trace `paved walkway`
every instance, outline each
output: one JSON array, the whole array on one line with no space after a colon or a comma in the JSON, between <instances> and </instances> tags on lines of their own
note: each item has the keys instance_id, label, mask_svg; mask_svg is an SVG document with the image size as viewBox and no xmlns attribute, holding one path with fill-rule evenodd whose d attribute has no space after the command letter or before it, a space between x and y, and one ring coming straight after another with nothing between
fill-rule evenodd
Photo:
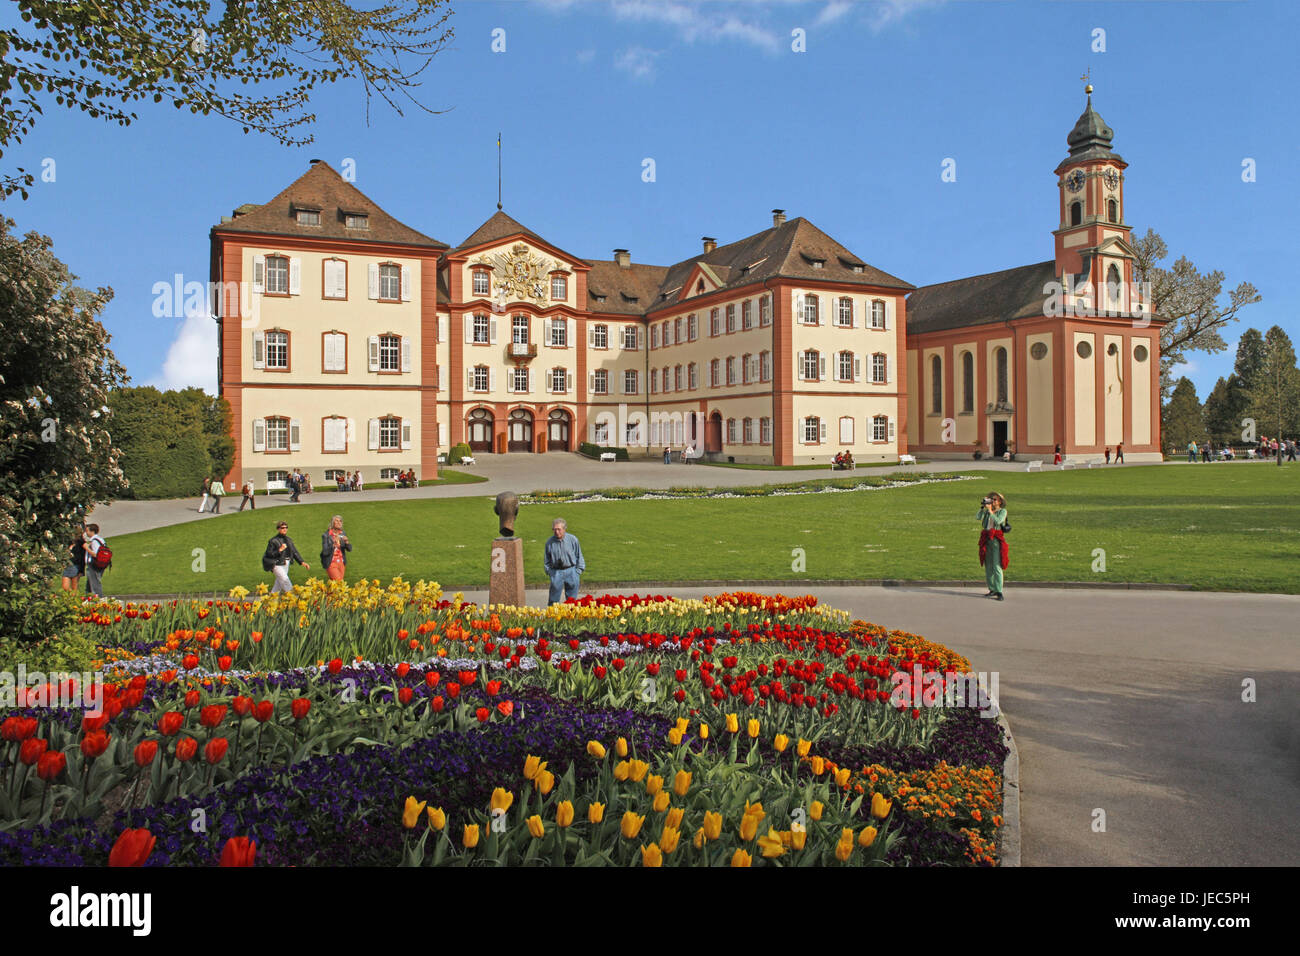
<instances>
[{"instance_id":1,"label":"paved walkway","mask_svg":"<svg viewBox=\"0 0 1300 956\"><path fill-rule=\"evenodd\" d=\"M819 479L884 475L899 471L947 472L960 471L1024 471L1026 464L965 460L937 461L911 466L888 466L848 472L824 470L753 470L694 465L662 465L662 460L601 463L576 454L553 453L542 455L479 455L475 466L458 469L486 475L488 482L407 489L371 490L340 495L334 491L321 491L302 497L302 502L316 504L336 500L363 501L474 496L494 498L501 491L573 490L578 491L614 487L668 488L674 486L733 487ZM96 507L92 515L108 537L191 521L220 519L221 515L197 514L199 497L150 501L121 501ZM257 510L289 505L289 495L257 496ZM222 501L222 514L238 510L242 495L228 493ZM1057 471L1048 464L1045 474ZM1111 467L1140 467L1136 464Z\"/></svg>"},{"instance_id":2,"label":"paved walkway","mask_svg":"<svg viewBox=\"0 0 1300 956\"><path fill-rule=\"evenodd\" d=\"M988 601L979 590L931 588L813 588L822 600L872 622L921 634L967 655L976 671L999 672L1000 704L1018 741L1021 763L1023 865L1174 866L1294 865L1300 858L1300 789L1296 788L1300 767L1300 651L1297 642L1300 596L1171 592L1107 592L1041 589L1017 591L1011 581L1005 603ZM1256 682L1258 703L1242 703L1242 680ZM1106 811L1106 833L1092 832L1095 809ZM673 596L701 596L702 589L670 588ZM529 591L530 604L545 604L544 591ZM484 592L465 592L471 600L486 601Z\"/></svg>"}]
</instances>

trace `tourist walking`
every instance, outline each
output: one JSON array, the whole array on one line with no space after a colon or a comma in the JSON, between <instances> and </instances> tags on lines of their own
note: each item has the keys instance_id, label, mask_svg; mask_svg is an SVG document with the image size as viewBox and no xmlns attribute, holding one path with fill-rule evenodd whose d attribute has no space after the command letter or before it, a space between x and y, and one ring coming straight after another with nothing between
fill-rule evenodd
<instances>
[{"instance_id":1,"label":"tourist walking","mask_svg":"<svg viewBox=\"0 0 1300 956\"><path fill-rule=\"evenodd\" d=\"M1202 462L1204 463L1208 463L1212 460L1211 456L1213 447L1211 442L1208 440L1201 446Z\"/></svg>"},{"instance_id":2,"label":"tourist walking","mask_svg":"<svg viewBox=\"0 0 1300 956\"><path fill-rule=\"evenodd\" d=\"M202 489L201 493L202 497L200 505L198 509L198 513L204 513L210 499L210 493L211 477L205 477L202 483Z\"/></svg>"},{"instance_id":3,"label":"tourist walking","mask_svg":"<svg viewBox=\"0 0 1300 956\"><path fill-rule=\"evenodd\" d=\"M222 479L212 480L209 490L212 500L211 512L219 515L221 502L224 495L224 485Z\"/></svg>"},{"instance_id":4,"label":"tourist walking","mask_svg":"<svg viewBox=\"0 0 1300 956\"><path fill-rule=\"evenodd\" d=\"M97 567L95 558L101 547L105 546L107 542L99 535L100 529L98 524L92 523L85 526L85 531L83 535L83 548L85 556L85 568L87 583L87 593L103 597L102 580L102 575L105 568Z\"/></svg>"},{"instance_id":5,"label":"tourist walking","mask_svg":"<svg viewBox=\"0 0 1300 956\"><path fill-rule=\"evenodd\" d=\"M1009 562L1009 545L1004 535L1011 528L1007 519L1005 499L998 493L994 492L984 497L978 517L983 526L979 540L979 558L985 569L986 581L989 590L986 596L1000 601L1004 599L1003 592L1004 572Z\"/></svg>"},{"instance_id":6,"label":"tourist walking","mask_svg":"<svg viewBox=\"0 0 1300 956\"><path fill-rule=\"evenodd\" d=\"M585 563L578 539L575 535L567 533L567 523L563 518L553 520L553 534L544 545L544 570L550 580L548 605L555 604L566 598L576 598L580 583L580 576L585 570Z\"/></svg>"},{"instance_id":7,"label":"tourist walking","mask_svg":"<svg viewBox=\"0 0 1300 956\"><path fill-rule=\"evenodd\" d=\"M665 447L663 453L664 460L664 464L667 465L671 463L671 447Z\"/></svg>"},{"instance_id":8,"label":"tourist walking","mask_svg":"<svg viewBox=\"0 0 1300 956\"><path fill-rule=\"evenodd\" d=\"M1287 462L1294 462L1297 460L1296 455L1296 443L1294 439L1289 439L1286 443Z\"/></svg>"},{"instance_id":9,"label":"tourist walking","mask_svg":"<svg viewBox=\"0 0 1300 956\"><path fill-rule=\"evenodd\" d=\"M1122 443L1118 443L1115 450L1115 464L1119 464L1123 463L1123 447Z\"/></svg>"},{"instance_id":10,"label":"tourist walking","mask_svg":"<svg viewBox=\"0 0 1300 956\"><path fill-rule=\"evenodd\" d=\"M296 469L290 475L288 480L292 491L290 502L294 503L298 503L302 488L301 477Z\"/></svg>"},{"instance_id":11,"label":"tourist walking","mask_svg":"<svg viewBox=\"0 0 1300 956\"><path fill-rule=\"evenodd\" d=\"M279 521L276 527L276 535L269 540L263 558L263 569L272 571L275 578L271 593L287 592L293 589L288 573L290 561L296 562L306 569L310 570L310 565L303 561L293 541L288 535L288 526L286 521Z\"/></svg>"},{"instance_id":12,"label":"tourist walking","mask_svg":"<svg viewBox=\"0 0 1300 956\"><path fill-rule=\"evenodd\" d=\"M253 481L250 479L245 481L242 490L243 499L238 510L242 512L246 504L254 511L256 506L255 499L255 491Z\"/></svg>"},{"instance_id":13,"label":"tourist walking","mask_svg":"<svg viewBox=\"0 0 1300 956\"><path fill-rule=\"evenodd\" d=\"M83 536L77 535L72 538L69 547L69 564L64 570L62 576L62 590L76 593L79 585L79 578L85 573L86 555ZM83 523L83 535L86 528Z\"/></svg>"},{"instance_id":14,"label":"tourist walking","mask_svg":"<svg viewBox=\"0 0 1300 956\"><path fill-rule=\"evenodd\" d=\"M1111 461L1111 449L1109 446L1105 446L1104 455L1105 464L1109 465Z\"/></svg>"},{"instance_id":15,"label":"tourist walking","mask_svg":"<svg viewBox=\"0 0 1300 956\"><path fill-rule=\"evenodd\" d=\"M1058 466L1062 464L1062 457L1061 446L1059 443L1055 445L1053 464Z\"/></svg>"},{"instance_id":16,"label":"tourist walking","mask_svg":"<svg viewBox=\"0 0 1300 956\"><path fill-rule=\"evenodd\" d=\"M327 577L331 580L344 580L348 554L352 549L349 539L343 531L343 522L340 515L333 515L329 529L322 536L321 559L322 567L326 569Z\"/></svg>"},{"instance_id":17,"label":"tourist walking","mask_svg":"<svg viewBox=\"0 0 1300 956\"><path fill-rule=\"evenodd\" d=\"M364 486L362 473L358 470L354 474L354 476L356 491L360 492L364 490Z\"/></svg>"},{"instance_id":18,"label":"tourist walking","mask_svg":"<svg viewBox=\"0 0 1300 956\"><path fill-rule=\"evenodd\" d=\"M1191 441L1187 447L1188 459L1188 463L1196 463L1197 459L1197 449L1195 441Z\"/></svg>"}]
</instances>

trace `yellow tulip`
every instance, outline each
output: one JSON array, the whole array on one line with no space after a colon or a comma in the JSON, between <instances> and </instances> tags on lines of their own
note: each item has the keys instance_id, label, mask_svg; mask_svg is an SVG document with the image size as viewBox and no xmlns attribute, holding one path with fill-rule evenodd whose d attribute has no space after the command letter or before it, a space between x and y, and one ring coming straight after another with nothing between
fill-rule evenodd
<instances>
[{"instance_id":1,"label":"yellow tulip","mask_svg":"<svg viewBox=\"0 0 1300 956\"><path fill-rule=\"evenodd\" d=\"M441 831L444 827L446 822L446 815L442 808L437 808L431 807L427 809L429 825L432 829Z\"/></svg>"},{"instance_id":2,"label":"yellow tulip","mask_svg":"<svg viewBox=\"0 0 1300 956\"><path fill-rule=\"evenodd\" d=\"M546 795L552 790L555 782L554 774L548 770L542 770L534 782L541 794Z\"/></svg>"},{"instance_id":3,"label":"yellow tulip","mask_svg":"<svg viewBox=\"0 0 1300 956\"><path fill-rule=\"evenodd\" d=\"M679 796L685 796L691 786L692 778L692 773L682 770L678 770L674 777L673 788L673 792Z\"/></svg>"},{"instance_id":4,"label":"yellow tulip","mask_svg":"<svg viewBox=\"0 0 1300 956\"><path fill-rule=\"evenodd\" d=\"M643 845L640 849L644 867L661 867L663 855L658 845L652 842L648 847Z\"/></svg>"},{"instance_id":5,"label":"yellow tulip","mask_svg":"<svg viewBox=\"0 0 1300 956\"><path fill-rule=\"evenodd\" d=\"M532 755L527 755L525 761L523 775L527 780L535 780L544 764L541 762L539 757Z\"/></svg>"},{"instance_id":6,"label":"yellow tulip","mask_svg":"<svg viewBox=\"0 0 1300 956\"><path fill-rule=\"evenodd\" d=\"M797 850L804 849L807 837L807 831L803 828L791 831L791 838L790 842L792 847Z\"/></svg>"},{"instance_id":7,"label":"yellow tulip","mask_svg":"<svg viewBox=\"0 0 1300 956\"><path fill-rule=\"evenodd\" d=\"M681 744L683 737L683 732L677 728L673 728L668 731L667 738L668 742L674 746L677 746Z\"/></svg>"},{"instance_id":8,"label":"yellow tulip","mask_svg":"<svg viewBox=\"0 0 1300 956\"><path fill-rule=\"evenodd\" d=\"M835 857L841 862L846 862L852 854L854 847L853 841L847 842L841 841L836 844Z\"/></svg>"},{"instance_id":9,"label":"yellow tulip","mask_svg":"<svg viewBox=\"0 0 1300 956\"><path fill-rule=\"evenodd\" d=\"M689 726L689 720L684 717L680 717L676 720L675 729L684 734Z\"/></svg>"},{"instance_id":10,"label":"yellow tulip","mask_svg":"<svg viewBox=\"0 0 1300 956\"><path fill-rule=\"evenodd\" d=\"M700 849L703 845L705 838L705 832L703 826L697 830L693 840L693 844L696 849Z\"/></svg>"},{"instance_id":11,"label":"yellow tulip","mask_svg":"<svg viewBox=\"0 0 1300 956\"><path fill-rule=\"evenodd\" d=\"M403 826L408 829L413 828L418 820L419 816L423 813L428 801L418 801L412 796L408 796L405 802L403 814Z\"/></svg>"},{"instance_id":12,"label":"yellow tulip","mask_svg":"<svg viewBox=\"0 0 1300 956\"><path fill-rule=\"evenodd\" d=\"M566 800L561 802L557 805L556 814L556 821L558 826L563 828L569 826L573 822L574 816L574 809L571 801Z\"/></svg>"},{"instance_id":13,"label":"yellow tulip","mask_svg":"<svg viewBox=\"0 0 1300 956\"><path fill-rule=\"evenodd\" d=\"M751 718L747 723L747 730L749 738L757 738L760 731L760 721L755 718Z\"/></svg>"},{"instance_id":14,"label":"yellow tulip","mask_svg":"<svg viewBox=\"0 0 1300 956\"><path fill-rule=\"evenodd\" d=\"M628 751L628 744L626 739L620 736L616 741L615 747L617 755L621 758L626 758Z\"/></svg>"},{"instance_id":15,"label":"yellow tulip","mask_svg":"<svg viewBox=\"0 0 1300 956\"><path fill-rule=\"evenodd\" d=\"M759 818L753 815L747 814L742 817L740 825L739 832L741 840L745 842L749 842L755 838L758 826Z\"/></svg>"},{"instance_id":16,"label":"yellow tulip","mask_svg":"<svg viewBox=\"0 0 1300 956\"><path fill-rule=\"evenodd\" d=\"M840 768L834 772L834 777L836 784L842 788L846 788L850 779L851 773L850 768Z\"/></svg>"},{"instance_id":17,"label":"yellow tulip","mask_svg":"<svg viewBox=\"0 0 1300 956\"><path fill-rule=\"evenodd\" d=\"M463 844L465 848L473 848L477 846L479 842L479 826L475 824L467 824L464 826L463 839Z\"/></svg>"},{"instance_id":18,"label":"yellow tulip","mask_svg":"<svg viewBox=\"0 0 1300 956\"><path fill-rule=\"evenodd\" d=\"M707 740L709 736L709 727L707 724L701 723L699 729L699 737L703 740Z\"/></svg>"},{"instance_id":19,"label":"yellow tulip","mask_svg":"<svg viewBox=\"0 0 1300 956\"><path fill-rule=\"evenodd\" d=\"M777 734L774 740L774 746L778 753L783 753L788 746L789 740L788 736L784 734Z\"/></svg>"},{"instance_id":20,"label":"yellow tulip","mask_svg":"<svg viewBox=\"0 0 1300 956\"><path fill-rule=\"evenodd\" d=\"M871 808L871 812L874 817L878 819L883 819L889 815L893 801L887 800L878 792L872 795Z\"/></svg>"},{"instance_id":21,"label":"yellow tulip","mask_svg":"<svg viewBox=\"0 0 1300 956\"><path fill-rule=\"evenodd\" d=\"M780 833L773 828L770 828L768 834L759 838L758 842L763 857L768 858L779 857L785 853L785 847Z\"/></svg>"},{"instance_id":22,"label":"yellow tulip","mask_svg":"<svg viewBox=\"0 0 1300 956\"><path fill-rule=\"evenodd\" d=\"M624 760L616 764L613 772L615 779L621 782L627 780L629 776L631 767L628 761Z\"/></svg>"},{"instance_id":23,"label":"yellow tulip","mask_svg":"<svg viewBox=\"0 0 1300 956\"><path fill-rule=\"evenodd\" d=\"M513 802L514 797L512 792L508 791L500 787L494 789L491 797L490 808L494 811L499 810L504 811L508 811Z\"/></svg>"},{"instance_id":24,"label":"yellow tulip","mask_svg":"<svg viewBox=\"0 0 1300 956\"><path fill-rule=\"evenodd\" d=\"M722 813L710 811L705 813L702 830L708 839L712 840L716 840L720 837L723 821Z\"/></svg>"},{"instance_id":25,"label":"yellow tulip","mask_svg":"<svg viewBox=\"0 0 1300 956\"><path fill-rule=\"evenodd\" d=\"M677 848L680 838L680 832L674 827L665 826L662 831L658 843L664 854L670 854Z\"/></svg>"},{"instance_id":26,"label":"yellow tulip","mask_svg":"<svg viewBox=\"0 0 1300 956\"><path fill-rule=\"evenodd\" d=\"M852 843L855 836L853 828L842 828L842 834L841 832L840 842Z\"/></svg>"},{"instance_id":27,"label":"yellow tulip","mask_svg":"<svg viewBox=\"0 0 1300 956\"><path fill-rule=\"evenodd\" d=\"M726 715L725 722L725 728L728 733L737 733L739 729L737 716L735 713Z\"/></svg>"},{"instance_id":28,"label":"yellow tulip","mask_svg":"<svg viewBox=\"0 0 1300 956\"><path fill-rule=\"evenodd\" d=\"M665 827L670 827L675 829L680 828L684 813L683 808L678 807L674 807L668 810L665 820Z\"/></svg>"},{"instance_id":29,"label":"yellow tulip","mask_svg":"<svg viewBox=\"0 0 1300 956\"><path fill-rule=\"evenodd\" d=\"M649 774L646 778L645 787L648 795L653 796L659 793L663 787L664 779L662 775Z\"/></svg>"},{"instance_id":30,"label":"yellow tulip","mask_svg":"<svg viewBox=\"0 0 1300 956\"><path fill-rule=\"evenodd\" d=\"M747 800L744 814L747 816L753 816L759 821L766 815L761 802L757 803L751 805Z\"/></svg>"},{"instance_id":31,"label":"yellow tulip","mask_svg":"<svg viewBox=\"0 0 1300 956\"><path fill-rule=\"evenodd\" d=\"M670 798L668 791L661 790L655 794L652 806L655 812L662 813L667 810L669 806Z\"/></svg>"},{"instance_id":32,"label":"yellow tulip","mask_svg":"<svg viewBox=\"0 0 1300 956\"><path fill-rule=\"evenodd\" d=\"M603 815L605 807L603 803L594 802L589 805L587 814L589 822L595 824L600 823L603 819Z\"/></svg>"},{"instance_id":33,"label":"yellow tulip","mask_svg":"<svg viewBox=\"0 0 1300 956\"><path fill-rule=\"evenodd\" d=\"M823 815L824 805L819 801L814 801L810 804L809 811L809 816L814 820L820 821Z\"/></svg>"},{"instance_id":34,"label":"yellow tulip","mask_svg":"<svg viewBox=\"0 0 1300 956\"><path fill-rule=\"evenodd\" d=\"M533 837L539 839L544 836L544 824L540 816L535 814L527 818L526 823L528 830Z\"/></svg>"},{"instance_id":35,"label":"yellow tulip","mask_svg":"<svg viewBox=\"0 0 1300 956\"><path fill-rule=\"evenodd\" d=\"M797 752L798 756L803 757L807 756L811 747L811 741L808 741L801 738L797 743Z\"/></svg>"},{"instance_id":36,"label":"yellow tulip","mask_svg":"<svg viewBox=\"0 0 1300 956\"><path fill-rule=\"evenodd\" d=\"M588 741L586 749L588 754L598 759L603 759L606 755L606 748L598 741L593 740Z\"/></svg>"},{"instance_id":37,"label":"yellow tulip","mask_svg":"<svg viewBox=\"0 0 1300 956\"><path fill-rule=\"evenodd\" d=\"M622 835L628 839L633 839L638 835L644 821L644 815L638 815L631 811L626 811L622 818L620 827Z\"/></svg>"},{"instance_id":38,"label":"yellow tulip","mask_svg":"<svg viewBox=\"0 0 1300 956\"><path fill-rule=\"evenodd\" d=\"M814 756L811 760L811 767L813 774L819 776L825 772L825 760L820 756Z\"/></svg>"},{"instance_id":39,"label":"yellow tulip","mask_svg":"<svg viewBox=\"0 0 1300 956\"><path fill-rule=\"evenodd\" d=\"M745 867L750 867L752 859L750 854L738 848L734 853L730 862L730 866L738 868Z\"/></svg>"},{"instance_id":40,"label":"yellow tulip","mask_svg":"<svg viewBox=\"0 0 1300 956\"><path fill-rule=\"evenodd\" d=\"M858 845L865 849L870 847L873 843L877 835L877 830L873 827L869 826L864 828L858 837Z\"/></svg>"},{"instance_id":41,"label":"yellow tulip","mask_svg":"<svg viewBox=\"0 0 1300 956\"><path fill-rule=\"evenodd\" d=\"M629 762L629 774L628 778L634 782L640 782L646 775L650 765L647 762L639 760L633 760Z\"/></svg>"}]
</instances>

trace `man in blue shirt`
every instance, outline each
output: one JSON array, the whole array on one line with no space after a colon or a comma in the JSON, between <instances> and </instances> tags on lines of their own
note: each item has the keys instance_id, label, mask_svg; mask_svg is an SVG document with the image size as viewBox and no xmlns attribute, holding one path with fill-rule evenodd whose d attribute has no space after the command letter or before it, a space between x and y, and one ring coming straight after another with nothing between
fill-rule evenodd
<instances>
[{"instance_id":1,"label":"man in blue shirt","mask_svg":"<svg viewBox=\"0 0 1300 956\"><path fill-rule=\"evenodd\" d=\"M547 540L544 549L544 569L551 582L550 587L548 605L558 603L566 598L577 597L581 574L585 571L585 563L578 539L573 535L567 533L567 525L564 519L557 518L553 523L553 536Z\"/></svg>"}]
</instances>

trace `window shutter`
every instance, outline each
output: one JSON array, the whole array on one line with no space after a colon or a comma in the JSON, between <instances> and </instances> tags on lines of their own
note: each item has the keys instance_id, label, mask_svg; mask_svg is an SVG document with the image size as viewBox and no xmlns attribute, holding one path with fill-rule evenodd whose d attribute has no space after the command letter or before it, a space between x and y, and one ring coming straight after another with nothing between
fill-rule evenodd
<instances>
[{"instance_id":1,"label":"window shutter","mask_svg":"<svg viewBox=\"0 0 1300 956\"><path fill-rule=\"evenodd\" d=\"M526 368L524 374L525 383L524 393L531 393L532 391L531 368Z\"/></svg>"},{"instance_id":2,"label":"window shutter","mask_svg":"<svg viewBox=\"0 0 1300 956\"><path fill-rule=\"evenodd\" d=\"M497 327L498 325L496 317L490 317L489 322L490 331L489 332L489 338L490 344L497 345L498 337Z\"/></svg>"},{"instance_id":3,"label":"window shutter","mask_svg":"<svg viewBox=\"0 0 1300 956\"><path fill-rule=\"evenodd\" d=\"M826 377L826 356L819 356L819 380L825 381Z\"/></svg>"},{"instance_id":4,"label":"window shutter","mask_svg":"<svg viewBox=\"0 0 1300 956\"><path fill-rule=\"evenodd\" d=\"M374 300L379 299L379 265L371 262L368 266L368 298Z\"/></svg>"},{"instance_id":5,"label":"window shutter","mask_svg":"<svg viewBox=\"0 0 1300 956\"><path fill-rule=\"evenodd\" d=\"M804 294L801 292L796 292L794 299L794 304L797 323L802 324L806 322L806 314L805 309L806 303Z\"/></svg>"},{"instance_id":6,"label":"window shutter","mask_svg":"<svg viewBox=\"0 0 1300 956\"><path fill-rule=\"evenodd\" d=\"M401 427L401 449L407 450L412 448L412 424L406 420L402 420Z\"/></svg>"},{"instance_id":7,"label":"window shutter","mask_svg":"<svg viewBox=\"0 0 1300 956\"><path fill-rule=\"evenodd\" d=\"M545 390L548 394L553 392L553 383L554 371L552 370L544 374L544 380Z\"/></svg>"},{"instance_id":8,"label":"window shutter","mask_svg":"<svg viewBox=\"0 0 1300 956\"><path fill-rule=\"evenodd\" d=\"M819 439L824 442L826 440L827 430L826 422L822 419L819 423Z\"/></svg>"},{"instance_id":9,"label":"window shutter","mask_svg":"<svg viewBox=\"0 0 1300 956\"><path fill-rule=\"evenodd\" d=\"M289 439L291 451L297 451L301 450L301 435L300 420L296 419L292 419L290 423L290 437Z\"/></svg>"},{"instance_id":10,"label":"window shutter","mask_svg":"<svg viewBox=\"0 0 1300 956\"><path fill-rule=\"evenodd\" d=\"M885 353L884 360L884 382L888 384L891 380L891 360L889 355Z\"/></svg>"},{"instance_id":11,"label":"window shutter","mask_svg":"<svg viewBox=\"0 0 1300 956\"><path fill-rule=\"evenodd\" d=\"M474 369L471 367L466 367L466 391L474 391Z\"/></svg>"},{"instance_id":12,"label":"window shutter","mask_svg":"<svg viewBox=\"0 0 1300 956\"><path fill-rule=\"evenodd\" d=\"M378 371L380 367L380 349L378 336L373 335L368 337L369 355L369 371Z\"/></svg>"},{"instance_id":13,"label":"window shutter","mask_svg":"<svg viewBox=\"0 0 1300 956\"><path fill-rule=\"evenodd\" d=\"M799 380L805 380L805 358L806 354L804 351L800 351L797 355L797 372Z\"/></svg>"},{"instance_id":14,"label":"window shutter","mask_svg":"<svg viewBox=\"0 0 1300 956\"><path fill-rule=\"evenodd\" d=\"M551 346L551 320L548 318L543 318L543 339L542 344L545 346Z\"/></svg>"},{"instance_id":15,"label":"window shutter","mask_svg":"<svg viewBox=\"0 0 1300 956\"><path fill-rule=\"evenodd\" d=\"M436 391L445 391L447 386L443 374L443 366L437 364L436 369Z\"/></svg>"},{"instance_id":16,"label":"window shutter","mask_svg":"<svg viewBox=\"0 0 1300 956\"><path fill-rule=\"evenodd\" d=\"M884 311L884 329L887 331L891 329L891 321L892 303L886 301Z\"/></svg>"},{"instance_id":17,"label":"window shutter","mask_svg":"<svg viewBox=\"0 0 1300 956\"><path fill-rule=\"evenodd\" d=\"M448 341L449 335L449 315L438 315L438 343Z\"/></svg>"},{"instance_id":18,"label":"window shutter","mask_svg":"<svg viewBox=\"0 0 1300 956\"><path fill-rule=\"evenodd\" d=\"M861 359L856 357L853 360L853 380L856 382L861 381L861 375L862 371L861 366Z\"/></svg>"},{"instance_id":19,"label":"window shutter","mask_svg":"<svg viewBox=\"0 0 1300 956\"><path fill-rule=\"evenodd\" d=\"M301 259L296 257L289 260L289 291L291 295L296 295L301 294Z\"/></svg>"},{"instance_id":20,"label":"window shutter","mask_svg":"<svg viewBox=\"0 0 1300 956\"><path fill-rule=\"evenodd\" d=\"M253 419L253 451L265 451L265 419Z\"/></svg>"},{"instance_id":21,"label":"window shutter","mask_svg":"<svg viewBox=\"0 0 1300 956\"><path fill-rule=\"evenodd\" d=\"M338 365L336 335L333 333L326 333L324 337L324 367L326 371L332 371L336 370Z\"/></svg>"},{"instance_id":22,"label":"window shutter","mask_svg":"<svg viewBox=\"0 0 1300 956\"><path fill-rule=\"evenodd\" d=\"M895 436L895 424L894 420L891 416L888 420L888 437L891 441Z\"/></svg>"},{"instance_id":23,"label":"window shutter","mask_svg":"<svg viewBox=\"0 0 1300 956\"><path fill-rule=\"evenodd\" d=\"M489 391L494 393L496 389L495 378L495 368L489 368Z\"/></svg>"},{"instance_id":24,"label":"window shutter","mask_svg":"<svg viewBox=\"0 0 1300 956\"><path fill-rule=\"evenodd\" d=\"M587 341L588 348L594 348L594 326L589 325L587 328L588 336L588 343Z\"/></svg>"},{"instance_id":25,"label":"window shutter","mask_svg":"<svg viewBox=\"0 0 1300 956\"><path fill-rule=\"evenodd\" d=\"M472 314L466 314L463 316L464 330L464 342L469 345L473 340L473 318Z\"/></svg>"},{"instance_id":26,"label":"window shutter","mask_svg":"<svg viewBox=\"0 0 1300 956\"><path fill-rule=\"evenodd\" d=\"M265 367L265 349L264 332L260 330L254 330L253 335L253 367L256 369L261 369Z\"/></svg>"},{"instance_id":27,"label":"window shutter","mask_svg":"<svg viewBox=\"0 0 1300 956\"><path fill-rule=\"evenodd\" d=\"M380 424L378 418L371 418L368 423L368 446L369 450L376 450L379 448L380 436Z\"/></svg>"},{"instance_id":28,"label":"window shutter","mask_svg":"<svg viewBox=\"0 0 1300 956\"><path fill-rule=\"evenodd\" d=\"M513 369L507 369L506 374L506 392L512 395L515 391L515 377Z\"/></svg>"},{"instance_id":29,"label":"window shutter","mask_svg":"<svg viewBox=\"0 0 1300 956\"><path fill-rule=\"evenodd\" d=\"M410 372L412 369L412 339L408 336L403 336L401 342L401 368L403 372Z\"/></svg>"},{"instance_id":30,"label":"window shutter","mask_svg":"<svg viewBox=\"0 0 1300 956\"><path fill-rule=\"evenodd\" d=\"M412 296L411 283L412 276L410 267L405 265L401 267L401 274L400 278L401 286L401 297L402 301L411 301Z\"/></svg>"},{"instance_id":31,"label":"window shutter","mask_svg":"<svg viewBox=\"0 0 1300 956\"><path fill-rule=\"evenodd\" d=\"M253 255L253 293L260 293L264 292L265 273L265 255Z\"/></svg>"},{"instance_id":32,"label":"window shutter","mask_svg":"<svg viewBox=\"0 0 1300 956\"><path fill-rule=\"evenodd\" d=\"M438 422L438 442L440 447L444 447L448 445L447 434L447 422Z\"/></svg>"}]
</instances>

